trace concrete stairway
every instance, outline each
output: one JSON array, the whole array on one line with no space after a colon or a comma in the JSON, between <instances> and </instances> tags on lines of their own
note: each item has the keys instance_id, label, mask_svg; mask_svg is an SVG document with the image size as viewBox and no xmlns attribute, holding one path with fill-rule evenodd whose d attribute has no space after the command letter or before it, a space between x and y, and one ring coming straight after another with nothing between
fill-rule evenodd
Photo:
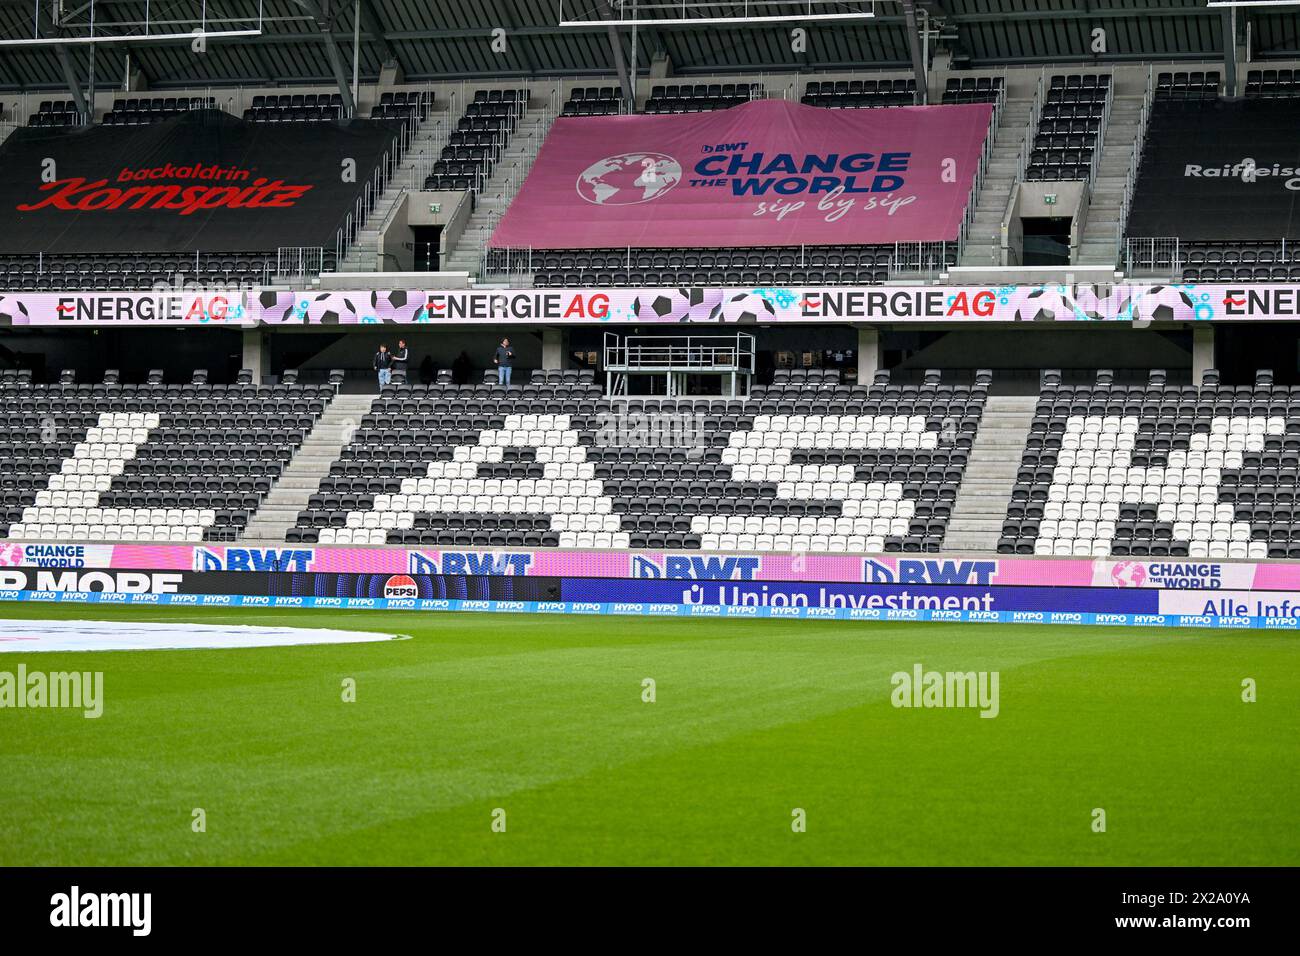
<instances>
[{"instance_id":1,"label":"concrete stairway","mask_svg":"<svg viewBox=\"0 0 1300 956\"><path fill-rule=\"evenodd\" d=\"M1038 396L992 396L988 399L963 477L943 543L944 551L993 552L999 537Z\"/></svg>"},{"instance_id":2,"label":"concrete stairway","mask_svg":"<svg viewBox=\"0 0 1300 956\"><path fill-rule=\"evenodd\" d=\"M1114 96L1103 141L1097 179L1093 186L1091 200L1077 258L1079 265L1115 265L1119 257L1118 221L1133 148L1139 132L1143 96Z\"/></svg>"},{"instance_id":3,"label":"concrete stairway","mask_svg":"<svg viewBox=\"0 0 1300 956\"><path fill-rule=\"evenodd\" d=\"M431 169L448 137L448 132L444 127L449 121L446 113L439 113L424 120L412 137L401 163L372 209L356 238L337 268L341 272L381 272L378 256L379 239L382 226L404 194L411 190L422 189L426 174Z\"/></svg>"},{"instance_id":4,"label":"concrete stairway","mask_svg":"<svg viewBox=\"0 0 1300 956\"><path fill-rule=\"evenodd\" d=\"M478 195L474 211L443 266L444 271L467 272L474 276L479 276L483 252L499 218L503 214L527 175L554 119L545 106L530 106L518 124L484 188Z\"/></svg>"},{"instance_id":5,"label":"concrete stairway","mask_svg":"<svg viewBox=\"0 0 1300 956\"><path fill-rule=\"evenodd\" d=\"M321 479L325 477L376 398L374 394L360 395L341 394L335 397L250 522L241 540L249 543L270 545L284 543L287 530L295 525L299 511L305 510L309 498L319 490Z\"/></svg>"},{"instance_id":6,"label":"concrete stairway","mask_svg":"<svg viewBox=\"0 0 1300 956\"><path fill-rule=\"evenodd\" d=\"M1033 99L1008 99L1004 103L996 130L993 148L983 182L976 198L975 216L968 228L959 266L987 266L1000 264L1001 222L1018 173L1020 154L1025 138L1032 134L1028 127Z\"/></svg>"}]
</instances>

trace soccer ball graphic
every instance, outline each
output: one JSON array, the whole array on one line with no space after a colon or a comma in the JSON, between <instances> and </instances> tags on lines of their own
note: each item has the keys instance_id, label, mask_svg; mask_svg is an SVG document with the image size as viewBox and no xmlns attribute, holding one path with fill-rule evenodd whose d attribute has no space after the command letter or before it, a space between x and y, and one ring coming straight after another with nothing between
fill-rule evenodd
<instances>
[{"instance_id":1,"label":"soccer ball graphic","mask_svg":"<svg viewBox=\"0 0 1300 956\"><path fill-rule=\"evenodd\" d=\"M714 309L710 318L720 318L727 323L752 324L774 320L776 315L775 307L768 299L756 292L741 292L725 295L723 301Z\"/></svg>"},{"instance_id":2,"label":"soccer ball graphic","mask_svg":"<svg viewBox=\"0 0 1300 956\"><path fill-rule=\"evenodd\" d=\"M1153 286L1151 289L1136 295L1122 306L1118 314L1124 314L1124 308L1131 304L1134 318L1155 321L1189 320L1195 317L1195 305L1186 292L1173 286Z\"/></svg>"},{"instance_id":3,"label":"soccer ball graphic","mask_svg":"<svg viewBox=\"0 0 1300 956\"><path fill-rule=\"evenodd\" d=\"M579 176L576 183L577 192L584 200L597 205L620 205L641 203L658 198L673 188L682 179L682 168L676 160L664 154L649 152L632 152L605 158L590 165Z\"/></svg>"},{"instance_id":4,"label":"soccer ball graphic","mask_svg":"<svg viewBox=\"0 0 1300 956\"><path fill-rule=\"evenodd\" d=\"M633 310L636 316L647 321L672 322L685 322L695 318L706 304L706 291L698 288L680 288L650 292L637 298L633 304Z\"/></svg>"}]
</instances>

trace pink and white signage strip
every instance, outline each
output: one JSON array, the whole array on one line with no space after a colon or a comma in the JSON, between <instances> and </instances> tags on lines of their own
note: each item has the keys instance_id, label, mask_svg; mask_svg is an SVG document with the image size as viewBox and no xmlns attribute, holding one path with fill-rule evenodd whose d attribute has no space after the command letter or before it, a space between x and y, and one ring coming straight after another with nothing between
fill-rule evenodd
<instances>
[{"instance_id":1,"label":"pink and white signage strip","mask_svg":"<svg viewBox=\"0 0 1300 956\"><path fill-rule=\"evenodd\" d=\"M924 286L712 288L324 291L266 290L141 293L0 293L0 326L136 327L185 326L200 328L243 327L410 325L680 325L824 324L867 321L884 323L1091 322L1294 321L1300 318L1300 286L1276 286L1079 284L1030 286Z\"/></svg>"},{"instance_id":2,"label":"pink and white signage strip","mask_svg":"<svg viewBox=\"0 0 1300 956\"><path fill-rule=\"evenodd\" d=\"M956 241L993 111L992 104L980 104L852 110L825 109L772 98L719 111L684 114L557 118L524 184L492 236L491 246L532 248L754 246Z\"/></svg>"},{"instance_id":3,"label":"pink and white signage strip","mask_svg":"<svg viewBox=\"0 0 1300 956\"><path fill-rule=\"evenodd\" d=\"M897 584L1247 591L1300 591L1300 562L1241 562L1178 558L1152 559L1104 558L1094 559L927 555L923 556L807 554L749 554L639 551L499 550L459 551L426 549L321 547L288 544L267 549L242 546L29 544L0 541L0 567L59 568L171 571L271 571L351 573L513 575L570 578L595 578L783 581Z\"/></svg>"}]
</instances>

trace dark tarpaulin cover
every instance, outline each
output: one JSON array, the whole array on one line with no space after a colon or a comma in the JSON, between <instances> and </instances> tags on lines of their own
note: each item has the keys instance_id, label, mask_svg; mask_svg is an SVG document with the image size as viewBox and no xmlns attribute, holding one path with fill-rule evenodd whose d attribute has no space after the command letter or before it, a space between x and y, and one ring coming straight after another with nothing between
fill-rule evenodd
<instances>
[{"instance_id":1,"label":"dark tarpaulin cover","mask_svg":"<svg viewBox=\"0 0 1300 956\"><path fill-rule=\"evenodd\" d=\"M22 128L0 145L0 252L11 254L149 253L194 251L223 252L270 250L284 246L332 246L338 226L399 132L397 123L368 120L304 123L248 123L217 110L203 110L144 126L91 126L66 129ZM356 173L349 175L344 164L352 160Z\"/></svg>"},{"instance_id":2,"label":"dark tarpaulin cover","mask_svg":"<svg viewBox=\"0 0 1300 956\"><path fill-rule=\"evenodd\" d=\"M1235 101L1157 103L1153 109L1126 234L1133 237L1175 237L1191 241L1274 240L1300 238L1300 100L1256 99ZM1246 160L1254 160L1254 182L1242 172L1250 167Z\"/></svg>"}]
</instances>

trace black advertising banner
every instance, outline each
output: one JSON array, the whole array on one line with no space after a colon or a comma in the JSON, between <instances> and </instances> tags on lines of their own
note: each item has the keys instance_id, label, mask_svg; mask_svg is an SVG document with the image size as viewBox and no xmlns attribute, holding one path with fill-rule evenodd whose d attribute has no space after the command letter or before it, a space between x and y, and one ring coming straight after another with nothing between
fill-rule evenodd
<instances>
[{"instance_id":1,"label":"black advertising banner","mask_svg":"<svg viewBox=\"0 0 1300 956\"><path fill-rule=\"evenodd\" d=\"M1276 240L1300 236L1300 100L1262 99L1257 100L1156 103L1151 117L1127 231L1133 237L1178 237L1184 240Z\"/></svg>"},{"instance_id":2,"label":"black advertising banner","mask_svg":"<svg viewBox=\"0 0 1300 956\"><path fill-rule=\"evenodd\" d=\"M247 123L220 111L206 109L145 126L94 126L65 129L25 128L15 131L0 147L0 254L148 253L269 251L282 246L332 246L338 226L398 133L398 124L366 120L320 123Z\"/></svg>"}]
</instances>

